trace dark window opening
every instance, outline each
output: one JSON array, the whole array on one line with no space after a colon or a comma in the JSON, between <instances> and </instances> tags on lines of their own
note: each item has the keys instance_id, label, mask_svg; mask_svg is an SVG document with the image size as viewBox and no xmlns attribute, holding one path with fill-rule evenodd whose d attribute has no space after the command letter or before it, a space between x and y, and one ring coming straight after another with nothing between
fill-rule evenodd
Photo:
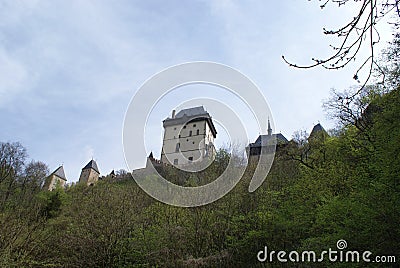
<instances>
[{"instance_id":1,"label":"dark window opening","mask_svg":"<svg viewBox=\"0 0 400 268\"><path fill-rule=\"evenodd\" d=\"M189 157L189 159L188 157L189 161L193 161L193 157Z\"/></svg>"},{"instance_id":2,"label":"dark window opening","mask_svg":"<svg viewBox=\"0 0 400 268\"><path fill-rule=\"evenodd\" d=\"M189 136L192 136L192 131L190 131L189 134Z\"/></svg>"},{"instance_id":3,"label":"dark window opening","mask_svg":"<svg viewBox=\"0 0 400 268\"><path fill-rule=\"evenodd\" d=\"M174 165L177 165L178 163L178 159L174 159Z\"/></svg>"},{"instance_id":4,"label":"dark window opening","mask_svg":"<svg viewBox=\"0 0 400 268\"><path fill-rule=\"evenodd\" d=\"M180 143L177 143L176 146L176 152L179 152L180 147Z\"/></svg>"},{"instance_id":5,"label":"dark window opening","mask_svg":"<svg viewBox=\"0 0 400 268\"><path fill-rule=\"evenodd\" d=\"M199 134L199 130L198 128L196 133L197 133L198 136Z\"/></svg>"}]
</instances>

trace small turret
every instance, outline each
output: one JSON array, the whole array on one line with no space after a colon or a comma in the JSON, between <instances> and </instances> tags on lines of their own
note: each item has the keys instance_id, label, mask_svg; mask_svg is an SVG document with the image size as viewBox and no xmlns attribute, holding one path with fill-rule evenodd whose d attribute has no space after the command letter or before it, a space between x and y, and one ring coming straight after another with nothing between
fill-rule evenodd
<instances>
[{"instance_id":1,"label":"small turret","mask_svg":"<svg viewBox=\"0 0 400 268\"><path fill-rule=\"evenodd\" d=\"M267 129L268 136L271 136L272 134L272 128L271 127L269 117L268 120L268 131Z\"/></svg>"},{"instance_id":2,"label":"small turret","mask_svg":"<svg viewBox=\"0 0 400 268\"><path fill-rule=\"evenodd\" d=\"M79 180L80 183L84 183L87 185L92 185L98 181L100 173L98 169L97 163L93 160L92 160L82 169L81 174Z\"/></svg>"},{"instance_id":3,"label":"small turret","mask_svg":"<svg viewBox=\"0 0 400 268\"><path fill-rule=\"evenodd\" d=\"M43 189L51 191L55 189L59 186L60 187L64 187L65 184L67 180L64 171L63 166L60 166L52 173L46 178L45 183L43 187Z\"/></svg>"}]
</instances>

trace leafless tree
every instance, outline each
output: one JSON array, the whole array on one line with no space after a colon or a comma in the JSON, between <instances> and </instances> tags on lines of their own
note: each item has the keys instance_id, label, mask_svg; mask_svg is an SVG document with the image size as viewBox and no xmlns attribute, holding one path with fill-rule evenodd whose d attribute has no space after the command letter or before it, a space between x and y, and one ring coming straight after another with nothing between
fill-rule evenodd
<instances>
[{"instance_id":1,"label":"leafless tree","mask_svg":"<svg viewBox=\"0 0 400 268\"><path fill-rule=\"evenodd\" d=\"M48 175L49 174L49 170L48 166L44 163L40 161L33 161L33 160L27 164L24 171L24 175L22 179L22 187L25 188L29 184L33 191L34 190L41 188L41 187L45 181L45 179Z\"/></svg>"},{"instance_id":2,"label":"leafless tree","mask_svg":"<svg viewBox=\"0 0 400 268\"><path fill-rule=\"evenodd\" d=\"M338 29L330 30L323 28L324 35L336 36L339 40L339 46L330 45L332 50L332 54L326 58L312 58L312 63L307 65L298 65L286 59L285 56L282 56L283 60L291 67L306 69L313 68L319 66L331 70L340 69L355 61L360 50L364 47L368 47L370 52L368 57L364 59L352 78L360 83L359 73L363 68L368 68L368 74L358 91L354 92L353 97L359 93L366 85L372 76L374 69L380 69L375 52L375 46L380 40L380 36L376 26L386 16L391 13L396 14L396 22L393 23L397 29L400 24L398 23L400 16L399 4L400 0L319 0L321 9L323 9L329 4L336 4L340 7L344 7L352 1L359 3L358 13L352 19Z\"/></svg>"},{"instance_id":3,"label":"leafless tree","mask_svg":"<svg viewBox=\"0 0 400 268\"><path fill-rule=\"evenodd\" d=\"M24 164L24 162L27 156L26 149L18 142L11 143L7 142L7 143L0 142L0 183L2 182L11 176L16 174L20 172Z\"/></svg>"}]
</instances>

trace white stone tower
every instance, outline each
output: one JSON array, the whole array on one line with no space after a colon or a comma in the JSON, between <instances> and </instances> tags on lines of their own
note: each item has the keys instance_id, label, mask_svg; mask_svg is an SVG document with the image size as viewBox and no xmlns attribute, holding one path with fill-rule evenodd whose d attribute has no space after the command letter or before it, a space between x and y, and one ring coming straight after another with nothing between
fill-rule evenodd
<instances>
[{"instance_id":1,"label":"white stone tower","mask_svg":"<svg viewBox=\"0 0 400 268\"><path fill-rule=\"evenodd\" d=\"M182 110L175 115L175 109L172 113L171 118L167 118L163 121L164 133L163 143L161 157L161 161L166 164L172 164L176 166L181 166L191 164L195 162L200 162L204 160L210 160L214 159L215 153L214 141L217 133L211 117L208 112L206 112L202 106Z\"/></svg>"}]
</instances>

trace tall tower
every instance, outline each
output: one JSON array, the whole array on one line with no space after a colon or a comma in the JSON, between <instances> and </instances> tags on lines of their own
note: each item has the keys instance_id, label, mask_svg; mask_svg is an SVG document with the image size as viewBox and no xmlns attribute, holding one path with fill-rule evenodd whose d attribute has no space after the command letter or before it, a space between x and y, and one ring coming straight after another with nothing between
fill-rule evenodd
<instances>
[{"instance_id":1,"label":"tall tower","mask_svg":"<svg viewBox=\"0 0 400 268\"><path fill-rule=\"evenodd\" d=\"M202 106L195 107L181 110L176 115L174 110L171 118L167 118L163 121L164 133L163 143L161 157L161 161L166 164L172 164L175 166L181 166L190 164L194 162L200 162L206 159L213 159L215 155L214 139L216 138L217 133L211 117L208 112L206 112Z\"/></svg>"},{"instance_id":2,"label":"tall tower","mask_svg":"<svg viewBox=\"0 0 400 268\"><path fill-rule=\"evenodd\" d=\"M98 169L97 163L93 160L91 160L82 170L80 175L79 182L80 183L84 183L87 185L92 185L98 181L100 173Z\"/></svg>"},{"instance_id":3,"label":"tall tower","mask_svg":"<svg viewBox=\"0 0 400 268\"><path fill-rule=\"evenodd\" d=\"M62 187L63 188L67 180L64 171L63 166L60 166L46 178L45 183L43 186L43 189L50 191L52 191L58 187Z\"/></svg>"}]
</instances>

